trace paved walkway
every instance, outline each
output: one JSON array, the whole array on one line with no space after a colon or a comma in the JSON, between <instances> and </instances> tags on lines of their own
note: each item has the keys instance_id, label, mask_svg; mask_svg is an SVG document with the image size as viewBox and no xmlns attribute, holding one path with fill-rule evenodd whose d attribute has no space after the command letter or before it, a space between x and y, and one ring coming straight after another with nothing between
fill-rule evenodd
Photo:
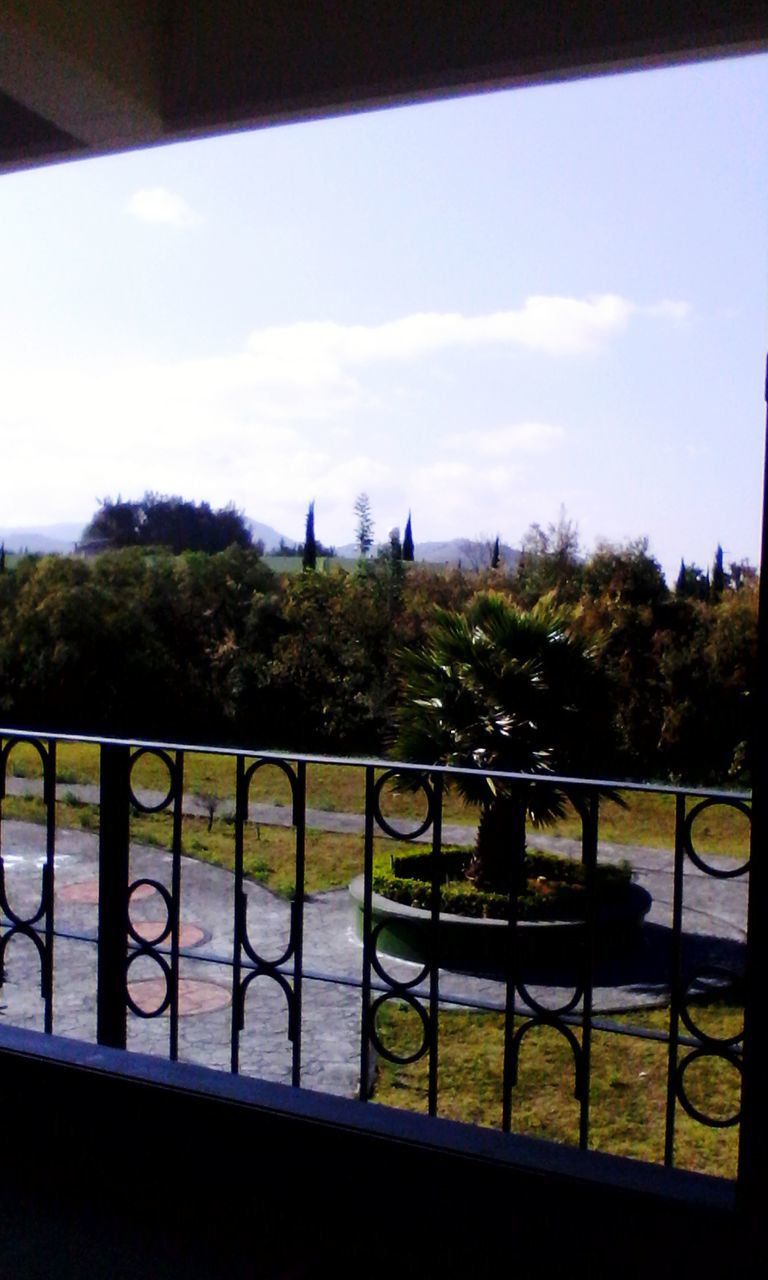
<instances>
[{"instance_id":1,"label":"paved walkway","mask_svg":"<svg viewBox=\"0 0 768 1280\"><path fill-rule=\"evenodd\" d=\"M354 931L352 910L346 889L314 894L305 904L304 960L305 978L303 997L302 1082L307 1086L352 1097L358 1090L360 989L334 980L360 981L363 955ZM182 936L180 1046L181 1059L228 1070L230 1050L233 876L226 871L186 857L182 859L181 919L186 932ZM57 932L85 934L89 943L55 938L54 1031L95 1041L97 836L63 828L57 832L55 917ZM653 907L635 945L596 972L594 1008L603 1013L666 1001L671 951L672 855L665 851L601 844L601 861L631 860L637 881L653 895ZM687 971L698 972L713 965L743 969L747 892L746 878L717 881L687 862L685 871L684 962ZM241 1071L268 1079L289 1080L291 1057L284 998L273 982L258 978L249 988L240 1057ZM4 820L2 834L8 892L13 909L28 914L38 904L45 830L33 824ZM9 944L2 1000L6 1019L18 1025L43 1028L43 1007L39 992L39 964L33 944L19 936ZM260 885L247 884L249 930L254 947L270 959L280 955L288 935L290 905ZM503 1008L503 986L495 981L441 971L440 992L443 1000L476 1001ZM168 1055L168 1017L146 1020L129 1013L129 1048ZM155 1008L165 988L152 961L141 959L130 968L131 991L138 1004ZM156 848L131 846L131 877L170 882L170 855ZM161 931L165 910L157 893L150 890L132 900L132 920L151 938ZM553 1008L566 1002L572 989L566 975L531 973L528 978L532 995ZM307 811L309 859L312 830L362 831L360 815ZM253 819L289 826L287 809L253 805ZM577 842L531 835L530 842L577 853ZM448 826L444 831L447 842L472 840L473 828ZM413 976L415 968L400 961L384 960L392 975ZM97 788L63 786L59 790L98 800ZM11 793L33 790L30 780L7 779ZM199 800L185 797L185 813L206 814ZM733 867L731 860L711 858L713 866Z\"/></svg>"}]
</instances>

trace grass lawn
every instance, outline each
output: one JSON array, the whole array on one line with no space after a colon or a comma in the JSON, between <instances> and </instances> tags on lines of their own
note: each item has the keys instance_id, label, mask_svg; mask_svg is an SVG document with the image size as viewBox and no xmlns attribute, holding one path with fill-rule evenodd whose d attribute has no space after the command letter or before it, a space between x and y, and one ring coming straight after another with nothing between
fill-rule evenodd
<instances>
[{"instance_id":1,"label":"grass lawn","mask_svg":"<svg viewBox=\"0 0 768 1280\"><path fill-rule=\"evenodd\" d=\"M292 828L248 824L244 834L244 867L246 875L283 896L292 897L295 885L295 836ZM305 849L305 891L309 894L344 886L363 870L363 844L361 836L307 830ZM234 825L230 818L215 818L209 832L207 818L184 816L182 847L183 853L230 870L234 869ZM131 839L135 842L164 849L170 849L172 834L172 817L166 813L156 814L133 814L131 820ZM56 825L96 833L99 828L99 807L71 799L57 802ZM6 818L39 823L45 822L45 808L40 797L7 796L3 802L3 813ZM383 838L375 842L374 862L377 869L388 870L391 855L412 848L403 843Z\"/></svg>"},{"instance_id":2,"label":"grass lawn","mask_svg":"<svg viewBox=\"0 0 768 1280\"><path fill-rule=\"evenodd\" d=\"M295 836L292 828L249 825L244 834L244 868L246 875L282 896L292 897L295 889ZM363 871L363 845L361 836L307 830L305 846L305 891L309 894L344 886ZM234 869L234 825L228 821L215 819L210 833L207 819L185 817L184 823L183 853L230 870ZM171 835L170 819L164 815L137 815L132 818L131 835L136 842L169 846ZM385 839L375 841L374 861L377 868L386 869L390 866L390 854L410 847Z\"/></svg>"},{"instance_id":3,"label":"grass lawn","mask_svg":"<svg viewBox=\"0 0 768 1280\"><path fill-rule=\"evenodd\" d=\"M674 841L675 801L673 796L637 792L624 794L629 806L626 810L607 802L601 808L601 839L611 842L672 849ZM351 766L309 765L307 772L307 806L318 810L362 812L364 801L364 772ZM745 818L729 806L709 807L695 823L695 843L702 853L722 853L743 857L748 849L748 824ZM185 761L185 789L191 794L216 796L223 805L234 795L235 770L233 757L188 752ZM57 755L57 780L66 785L98 781L98 747L80 744L60 744ZM251 796L253 801L288 806L291 799L289 782L276 766L261 768L252 779ZM422 817L425 811L423 795L394 796L390 789L382 804L385 816ZM163 763L152 757L144 757L135 767L133 781L136 787L164 788L168 778ZM11 773L24 777L39 776L39 762L33 749L22 745L12 752L9 763ZM477 811L464 805L458 796L449 792L445 798L444 821L475 824ZM572 813L550 829L554 835L579 837L580 820Z\"/></svg>"},{"instance_id":4,"label":"grass lawn","mask_svg":"<svg viewBox=\"0 0 768 1280\"><path fill-rule=\"evenodd\" d=\"M590 1144L593 1149L655 1162L663 1162L668 1050L666 1044L594 1030L593 1034L590 1106ZM500 1129L503 1056L503 1015L476 1011L441 1011L439 1021L439 1116ZM512 1095L512 1131L576 1146L579 1132L579 1104L574 1097L573 1055L563 1036L551 1028L536 1028L527 1035L521 1051L518 1084ZM708 1128L690 1118L679 1105L676 1114L675 1164L679 1167L733 1178L736 1171L738 1128ZM737 1110L739 1087L736 1071L712 1058L699 1059L685 1075L691 1102L709 1114L724 1117ZM423 1112L427 1110L427 1057L414 1064L401 1067L379 1058L374 1098L386 1105ZM392 1000L379 1010L377 1026L381 1042L403 1057L418 1044L417 1014ZM731 1005L710 1006L698 1021L711 1034L736 1033L744 1012ZM614 1017L615 1022L667 1030L669 1010L648 1010Z\"/></svg>"}]
</instances>

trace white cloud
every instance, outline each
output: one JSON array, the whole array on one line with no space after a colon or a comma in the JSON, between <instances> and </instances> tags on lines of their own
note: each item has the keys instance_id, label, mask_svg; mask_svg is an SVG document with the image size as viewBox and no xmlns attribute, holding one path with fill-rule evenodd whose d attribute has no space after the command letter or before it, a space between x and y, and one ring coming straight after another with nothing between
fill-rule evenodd
<instances>
[{"instance_id":1,"label":"white cloud","mask_svg":"<svg viewBox=\"0 0 768 1280\"><path fill-rule=\"evenodd\" d=\"M563 428L534 420L477 429L472 389L454 361L457 383L447 403L441 379L424 378L424 364L444 369L455 350L524 347L556 357L591 353L624 329L641 307L606 294L596 299L530 298L518 310L468 317L455 313L415 314L378 325L343 325L328 321L266 328L251 333L240 349L212 358L171 363L123 359L95 369L89 361L40 371L35 378L9 362L1 369L0 435L4 443L2 500L9 520L14 505L26 519L43 494L50 519L92 512L97 495L137 495L149 488L224 503L230 500L295 536L300 534L308 500L316 497L324 542L352 538L351 502L362 489L370 494L379 530L404 521L409 504L434 528L473 530L478 522L471 512L503 513L527 511L538 458L546 452L548 467L559 459ZM447 408L451 425L441 437L439 424ZM26 490L10 477L30 477Z\"/></svg>"},{"instance_id":2,"label":"white cloud","mask_svg":"<svg viewBox=\"0 0 768 1280\"><path fill-rule=\"evenodd\" d=\"M552 355L576 355L595 351L604 340L626 328L635 305L617 295L603 295L585 299L551 296L532 296L517 310L495 312L477 316L466 316L459 313L417 313L378 325L343 325L330 321L303 322L253 331L248 340L248 351L256 366L275 375L279 370L301 368L321 380L338 378L341 370L385 362L408 362L452 349L491 346L515 346Z\"/></svg>"},{"instance_id":3,"label":"white cloud","mask_svg":"<svg viewBox=\"0 0 768 1280\"><path fill-rule=\"evenodd\" d=\"M419 519L434 529L443 529L446 537L453 537L458 529L470 537L480 533L477 513L482 512L482 523L490 527L496 523L505 529L509 520L509 505L521 489L521 477L515 468L503 465L479 466L474 461L464 462L437 461L414 468L410 479L411 505L419 514Z\"/></svg>"},{"instance_id":4,"label":"white cloud","mask_svg":"<svg viewBox=\"0 0 768 1280\"><path fill-rule=\"evenodd\" d=\"M680 300L663 299L658 303L643 308L646 314L652 317L666 319L679 324L690 318L692 311L690 303Z\"/></svg>"},{"instance_id":5,"label":"white cloud","mask_svg":"<svg viewBox=\"0 0 768 1280\"><path fill-rule=\"evenodd\" d=\"M502 458L523 454L547 452L565 439L565 433L562 427L542 422L523 422L492 429L450 434L445 439L444 444L450 448L469 452L483 457Z\"/></svg>"},{"instance_id":6,"label":"white cloud","mask_svg":"<svg viewBox=\"0 0 768 1280\"><path fill-rule=\"evenodd\" d=\"M128 205L128 212L142 222L181 227L188 227L200 221L199 217L182 197L163 187L156 187L139 190L132 195Z\"/></svg>"}]
</instances>

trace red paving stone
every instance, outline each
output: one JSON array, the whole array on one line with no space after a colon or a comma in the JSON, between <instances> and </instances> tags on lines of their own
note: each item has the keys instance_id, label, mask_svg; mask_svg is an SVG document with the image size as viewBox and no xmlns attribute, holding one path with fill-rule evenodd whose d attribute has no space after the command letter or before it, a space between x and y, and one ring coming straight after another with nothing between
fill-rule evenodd
<instances>
[{"instance_id":1,"label":"red paving stone","mask_svg":"<svg viewBox=\"0 0 768 1280\"><path fill-rule=\"evenodd\" d=\"M57 896L62 901L75 904L88 905L98 905L99 897L99 882L97 878L92 880L76 882L57 889ZM157 891L149 884L142 884L137 887L131 895L131 901L138 901L146 899Z\"/></svg>"},{"instance_id":2,"label":"red paving stone","mask_svg":"<svg viewBox=\"0 0 768 1280\"><path fill-rule=\"evenodd\" d=\"M135 932L146 942L153 943L160 937L166 927L166 921L148 920L137 921L132 919L131 924ZM179 931L179 945L183 948L192 948L204 940L205 934L202 928L193 924L181 923ZM171 938L170 933L159 945L170 948Z\"/></svg>"},{"instance_id":3,"label":"red paving stone","mask_svg":"<svg viewBox=\"0 0 768 1280\"><path fill-rule=\"evenodd\" d=\"M202 980L179 978L179 1016L186 1016L211 1012L228 1006L231 1002L231 992L219 984ZM166 995L166 983L164 978L141 979L128 984L130 995L136 1005L146 1012L151 1012L161 1005ZM164 1016L168 1015L170 1010L166 1009Z\"/></svg>"}]
</instances>

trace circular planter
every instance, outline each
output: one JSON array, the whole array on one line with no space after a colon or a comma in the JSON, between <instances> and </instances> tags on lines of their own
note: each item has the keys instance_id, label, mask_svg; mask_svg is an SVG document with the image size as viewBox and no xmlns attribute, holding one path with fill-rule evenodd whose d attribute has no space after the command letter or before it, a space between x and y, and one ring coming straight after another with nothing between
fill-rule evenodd
<instances>
[{"instance_id":1,"label":"circular planter","mask_svg":"<svg viewBox=\"0 0 768 1280\"><path fill-rule=\"evenodd\" d=\"M476 974L499 974L505 971L509 942L509 926L505 920L473 918L441 912L438 929L438 963L440 967ZM429 911L395 902L376 893L372 893L372 921L377 952L422 964L428 957L431 933L431 915ZM516 939L519 960L540 965L561 964L578 953L585 936L585 925L577 920L518 921ZM641 886L629 884L622 900L599 907L596 925L596 942L600 952L624 945L634 937L652 903L651 895ZM354 906L358 936L363 937L363 912L364 878L359 875L348 887Z\"/></svg>"}]
</instances>

